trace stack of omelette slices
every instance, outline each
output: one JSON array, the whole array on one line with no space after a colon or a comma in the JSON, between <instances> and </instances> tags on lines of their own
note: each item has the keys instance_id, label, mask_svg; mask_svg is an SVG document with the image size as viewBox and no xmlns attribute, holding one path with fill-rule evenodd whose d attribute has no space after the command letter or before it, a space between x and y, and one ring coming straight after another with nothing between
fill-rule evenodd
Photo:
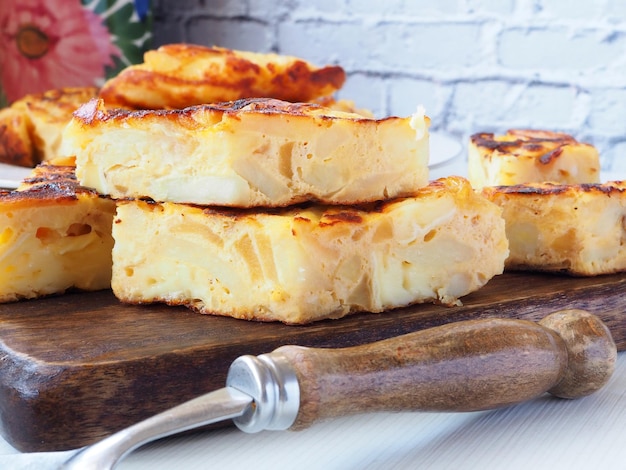
<instances>
[{"instance_id":1,"label":"stack of omelette slices","mask_svg":"<svg viewBox=\"0 0 626 470\"><path fill-rule=\"evenodd\" d=\"M327 318L339 318L354 312L380 312L426 301L455 306L461 297L478 289L503 271L509 248L500 208L472 189L467 179L452 177L428 182L428 119L420 109L413 116L378 119L314 102L293 102L275 98L259 97L181 107L159 104L153 109L122 109L99 96L79 108L63 133L61 154L74 159L78 185L116 204L111 233L113 238L111 288L122 302L139 304L157 302L190 307L198 312L252 320L303 324Z\"/></svg>"},{"instance_id":2,"label":"stack of omelette slices","mask_svg":"<svg viewBox=\"0 0 626 470\"><path fill-rule=\"evenodd\" d=\"M595 276L626 271L626 181L600 181L600 154L593 145L578 141L569 134L544 130L512 129L503 134L478 133L471 136L468 147L469 180L474 188L503 209L510 254L505 263L505 270L542 271L578 276Z\"/></svg>"}]
</instances>

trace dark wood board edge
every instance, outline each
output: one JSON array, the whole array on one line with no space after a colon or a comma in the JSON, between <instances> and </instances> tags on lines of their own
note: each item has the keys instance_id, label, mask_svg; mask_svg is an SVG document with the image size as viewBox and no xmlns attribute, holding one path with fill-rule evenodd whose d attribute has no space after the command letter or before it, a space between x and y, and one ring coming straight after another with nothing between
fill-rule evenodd
<instances>
[{"instance_id":1,"label":"dark wood board edge","mask_svg":"<svg viewBox=\"0 0 626 470\"><path fill-rule=\"evenodd\" d=\"M343 347L367 343L454 321L494 317L507 317L537 320L554 311L566 308L581 308L596 314L609 326L619 350L626 349L625 311L626 307L626 276L606 276L595 278L574 279L548 275L508 274L494 279L483 289L463 299L464 306L451 308L428 305L420 305L383 314L360 314L340 320L319 322L308 326L293 327L277 324L245 324L241 329L259 331L258 335L217 348L190 347L151 354L100 362L52 363L11 350L0 333L0 431L5 439L20 451L48 451L69 449L89 444L133 423L208 391L223 387L229 364L240 355L265 353L285 344L321 347ZM215 322L237 326L241 324L239 320L215 318ZM46 301L30 304L34 313ZM59 302L68 302L67 298L58 298Z\"/></svg>"}]
</instances>

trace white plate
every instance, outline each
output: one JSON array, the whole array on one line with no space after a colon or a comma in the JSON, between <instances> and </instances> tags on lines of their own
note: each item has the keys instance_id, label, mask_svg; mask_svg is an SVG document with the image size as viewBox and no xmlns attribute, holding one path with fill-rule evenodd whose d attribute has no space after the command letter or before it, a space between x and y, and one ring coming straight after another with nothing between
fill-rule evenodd
<instances>
[{"instance_id":1,"label":"white plate","mask_svg":"<svg viewBox=\"0 0 626 470\"><path fill-rule=\"evenodd\" d=\"M461 143L455 138L446 134L435 132L430 132L430 151L429 168L435 168L448 162L456 157L460 154L462 147Z\"/></svg>"},{"instance_id":2,"label":"white plate","mask_svg":"<svg viewBox=\"0 0 626 470\"><path fill-rule=\"evenodd\" d=\"M601 171L601 182L619 181L626 180L626 171Z\"/></svg>"},{"instance_id":3,"label":"white plate","mask_svg":"<svg viewBox=\"0 0 626 470\"><path fill-rule=\"evenodd\" d=\"M15 189L19 183L31 173L32 169L30 168L22 167L0 163L0 188Z\"/></svg>"}]
</instances>

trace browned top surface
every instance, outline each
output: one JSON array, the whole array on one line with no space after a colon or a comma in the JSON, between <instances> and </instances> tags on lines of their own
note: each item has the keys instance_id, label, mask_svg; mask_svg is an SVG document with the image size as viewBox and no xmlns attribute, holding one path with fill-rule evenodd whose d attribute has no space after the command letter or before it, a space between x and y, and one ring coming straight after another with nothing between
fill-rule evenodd
<instances>
[{"instance_id":1,"label":"browned top surface","mask_svg":"<svg viewBox=\"0 0 626 470\"><path fill-rule=\"evenodd\" d=\"M357 114L333 110L314 103L295 103L269 98L246 98L237 101L190 106L183 109L133 110L117 108L109 108L107 103L100 99L93 99L79 107L74 114L74 118L78 120L85 126L95 126L102 123L131 121L148 125L155 120L174 121L179 125L191 128L197 127L201 122L214 123L223 114L228 114L235 117L240 114L283 115L314 118L322 120L335 119L348 119L359 122L371 122L375 120Z\"/></svg>"},{"instance_id":2,"label":"browned top surface","mask_svg":"<svg viewBox=\"0 0 626 470\"><path fill-rule=\"evenodd\" d=\"M67 123L71 118L73 112L82 104L97 96L98 88L94 87L75 87L69 88L52 89L42 93L28 95L15 102L11 106L12 108L27 111L31 119L36 118L46 122L54 122L62 125Z\"/></svg>"},{"instance_id":3,"label":"browned top surface","mask_svg":"<svg viewBox=\"0 0 626 470\"><path fill-rule=\"evenodd\" d=\"M143 208L150 208L157 211L162 206L177 204L201 211L208 216L217 215L234 219L249 217L256 219L260 214L269 216L276 215L290 217L304 221L310 221L314 218L320 227L333 225L341 223L350 224L362 224L363 220L384 213L389 213L400 204L411 198L435 198L453 195L460 201L464 201L473 196L473 191L469 182L466 178L458 176L451 176L432 181L428 185L417 190L410 196L371 202L367 202L350 205L333 205L310 202L292 205L285 207L263 208L260 212L259 208L245 208L214 206L204 206L164 202L157 202L150 200L142 200ZM128 204L131 200L119 200L116 204Z\"/></svg>"},{"instance_id":4,"label":"browned top surface","mask_svg":"<svg viewBox=\"0 0 626 470\"><path fill-rule=\"evenodd\" d=\"M613 194L620 195L626 190L626 181L614 181L605 183L571 184L561 184L548 182L536 183L527 183L515 185L486 187L482 190L483 194L490 198L492 198L498 194L505 194L523 196L542 196L546 197L555 195L568 196L573 196L577 194L590 193L609 195Z\"/></svg>"},{"instance_id":5,"label":"browned top surface","mask_svg":"<svg viewBox=\"0 0 626 470\"><path fill-rule=\"evenodd\" d=\"M44 204L59 204L77 200L80 195L84 195L92 197L102 197L94 190L82 186L77 182L73 158L64 158L40 163L33 171L29 177L24 180L17 190L3 192L0 196L0 204L6 207L11 206L40 206Z\"/></svg>"},{"instance_id":6,"label":"browned top surface","mask_svg":"<svg viewBox=\"0 0 626 470\"><path fill-rule=\"evenodd\" d=\"M212 103L252 97L270 97L288 101L303 102L330 95L342 86L346 77L344 70L338 66L330 65L318 67L300 58L275 54L264 54L186 44L171 44L146 52L143 63L128 67L106 83L100 92L100 97L104 99L108 106L138 109L181 108L202 103Z\"/></svg>"},{"instance_id":7,"label":"browned top surface","mask_svg":"<svg viewBox=\"0 0 626 470\"><path fill-rule=\"evenodd\" d=\"M513 156L531 156L540 157L538 161L543 164L547 165L560 156L563 151L563 147L567 145L590 145L588 144L580 143L573 137L565 133L542 130L522 129L512 129L507 131L504 135L497 135L493 133L479 133L473 134L470 138L471 143L481 149L485 155L490 155L495 152L502 154L509 154Z\"/></svg>"}]
</instances>

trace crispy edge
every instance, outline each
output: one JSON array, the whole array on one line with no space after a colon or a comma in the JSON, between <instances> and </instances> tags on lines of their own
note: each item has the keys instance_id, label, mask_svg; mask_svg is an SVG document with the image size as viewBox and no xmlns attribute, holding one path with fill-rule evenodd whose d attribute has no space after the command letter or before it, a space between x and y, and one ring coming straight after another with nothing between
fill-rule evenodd
<instances>
[{"instance_id":1,"label":"crispy edge","mask_svg":"<svg viewBox=\"0 0 626 470\"><path fill-rule=\"evenodd\" d=\"M128 67L106 82L98 94L111 106L131 109L181 108L203 103L220 102L255 97L269 97L292 102L308 102L321 97L330 95L342 87L347 77L342 67L330 65L317 67L304 60L296 57L238 51L224 48L184 44L171 44L146 52L143 63ZM215 70L211 67L207 68L201 78L186 77L180 70L184 66L216 57L222 64ZM159 70L152 64L169 59L175 65L169 70ZM147 93L142 94L141 89L149 89ZM162 60L155 60L158 55Z\"/></svg>"},{"instance_id":2,"label":"crispy edge","mask_svg":"<svg viewBox=\"0 0 626 470\"><path fill-rule=\"evenodd\" d=\"M498 136L493 133L477 133L470 136L470 142L475 146L482 150L489 156L496 152L504 154L537 154L537 162L548 165L560 156L563 152L566 145L573 145L590 146L590 144L578 142L574 137L566 133L543 130L525 129L509 129L504 136ZM506 137L513 137L513 139L506 139Z\"/></svg>"}]
</instances>

